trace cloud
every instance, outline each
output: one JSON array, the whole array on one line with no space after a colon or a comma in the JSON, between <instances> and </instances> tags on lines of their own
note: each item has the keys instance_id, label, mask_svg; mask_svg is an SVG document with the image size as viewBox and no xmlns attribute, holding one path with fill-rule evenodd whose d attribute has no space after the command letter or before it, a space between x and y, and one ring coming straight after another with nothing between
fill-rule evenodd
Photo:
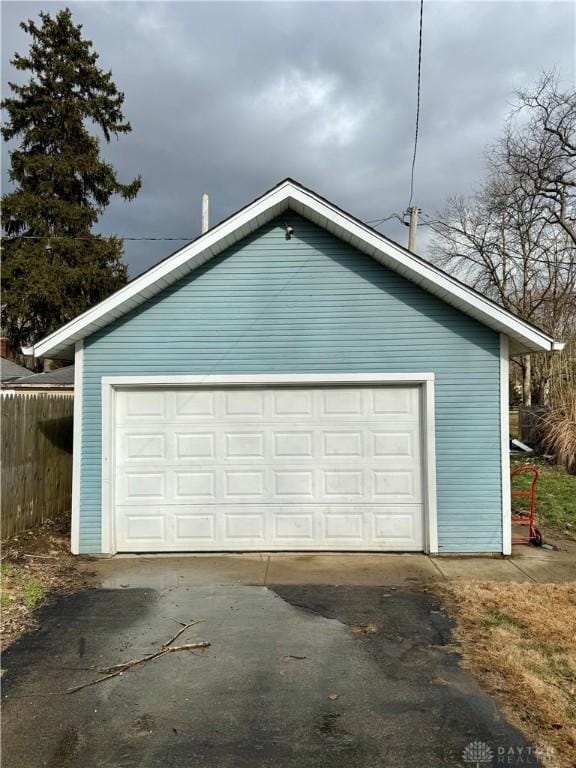
<instances>
[{"instance_id":1,"label":"cloud","mask_svg":"<svg viewBox=\"0 0 576 768\"><path fill-rule=\"evenodd\" d=\"M135 236L196 236L200 227L200 199L203 191L210 193L212 222L222 219L286 176L294 177L366 221L404 210L407 204L414 131L418 17L417 2L343 3L317 2L142 2L71 3L69 7L100 55L100 66L112 70L115 83L126 93L125 110L134 132L102 147L106 157L115 165L122 181L141 173L144 189L132 204L114 200L99 224L102 231ZM556 65L565 80L574 84L575 7L569 2L461 2L425 3L421 123L416 174L416 203L432 216L450 194L466 193L477 183L484 170L484 147L498 136L514 90L534 83L542 70ZM3 88L7 79L19 79L7 62L15 50L24 51L28 40L17 24L44 9L55 12L63 3L10 2L2 4ZM168 242L126 243L126 255L132 276L168 254L179 244ZM382 231L405 243L406 229L393 219ZM7 187L7 149L3 148L3 188ZM423 228L421 242L424 249L427 239Z\"/></svg>"},{"instance_id":2,"label":"cloud","mask_svg":"<svg viewBox=\"0 0 576 768\"><path fill-rule=\"evenodd\" d=\"M256 110L262 110L269 120L296 123L302 128L310 143L314 146L333 145L344 146L352 142L359 132L370 111L367 105L349 100L333 74L308 74L297 68L291 68L286 73L282 73L264 88L257 96L254 103Z\"/></svg>"}]
</instances>

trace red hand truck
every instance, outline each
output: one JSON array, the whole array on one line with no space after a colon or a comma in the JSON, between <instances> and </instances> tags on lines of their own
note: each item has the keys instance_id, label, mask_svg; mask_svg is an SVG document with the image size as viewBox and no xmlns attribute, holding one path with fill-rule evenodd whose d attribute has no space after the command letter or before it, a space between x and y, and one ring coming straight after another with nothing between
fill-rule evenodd
<instances>
[{"instance_id":1,"label":"red hand truck","mask_svg":"<svg viewBox=\"0 0 576 768\"><path fill-rule=\"evenodd\" d=\"M529 465L525 465L517 468L511 472L511 483L515 477L525 473L533 476L528 490L511 490L511 495L512 499L519 498L528 498L530 503L528 514L517 515L512 517L512 523L524 524L528 526L528 536L517 536L512 538L512 544L532 544L536 546L542 546L542 536L539 530L535 526L536 489L539 475L539 471L536 467Z\"/></svg>"}]
</instances>

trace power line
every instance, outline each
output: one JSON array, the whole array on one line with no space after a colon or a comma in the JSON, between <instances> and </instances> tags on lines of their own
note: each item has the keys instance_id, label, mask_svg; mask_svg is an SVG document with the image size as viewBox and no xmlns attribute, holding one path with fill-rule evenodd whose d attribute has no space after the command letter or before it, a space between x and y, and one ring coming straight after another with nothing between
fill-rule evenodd
<instances>
[{"instance_id":1,"label":"power line","mask_svg":"<svg viewBox=\"0 0 576 768\"><path fill-rule=\"evenodd\" d=\"M401 215L397 213L393 213L386 217L373 220L369 220L365 222L366 224L378 226L390 220L395 218L402 222L404 221Z\"/></svg>"},{"instance_id":2,"label":"power line","mask_svg":"<svg viewBox=\"0 0 576 768\"><path fill-rule=\"evenodd\" d=\"M410 199L408 207L410 209L412 205L414 193L414 181L419 129L420 105L421 80L422 46L423 16L423 12L424 0L420 0L419 34L418 63L417 86L417 103L416 114L415 131L414 146L411 169L410 194Z\"/></svg>"},{"instance_id":3,"label":"power line","mask_svg":"<svg viewBox=\"0 0 576 768\"><path fill-rule=\"evenodd\" d=\"M1 240L8 240L12 241L19 240L44 240L87 241L89 242L97 240L101 237L106 238L115 238L127 241L182 241L189 242L197 238L196 236L182 237L159 237L145 236L139 237L119 235L114 233L110 234L99 233L89 237L83 237L60 235L53 235L35 236L25 235L3 236Z\"/></svg>"},{"instance_id":4,"label":"power line","mask_svg":"<svg viewBox=\"0 0 576 768\"><path fill-rule=\"evenodd\" d=\"M96 240L100 237L105 238L114 238L126 241L175 241L190 242L196 239L197 236L174 237L148 236L128 236L115 233L97 233L92 236L44 235L13 235L0 237L2 241L33 240L43 240L50 241L50 240L90 242ZM366 224L378 226L390 220L396 219L403 223L403 217L398 213L393 213L386 217L365 221Z\"/></svg>"},{"instance_id":5,"label":"power line","mask_svg":"<svg viewBox=\"0 0 576 768\"><path fill-rule=\"evenodd\" d=\"M415 167L416 161L419 133L420 111L421 82L422 66L422 49L423 27L423 12L424 0L420 0L419 29L418 57L417 78L416 118L415 123L414 145L411 165L410 178L410 195L408 207L408 212L412 207L414 196ZM396 213L394 213L386 217L365 222L377 226L378 226L394 218L396 218L406 225L405 218Z\"/></svg>"},{"instance_id":6,"label":"power line","mask_svg":"<svg viewBox=\"0 0 576 768\"><path fill-rule=\"evenodd\" d=\"M99 235L105 238L115 238L125 241L170 241L191 242L195 240L197 236L179 237L167 237L145 236L140 237L130 236L125 236L117 234L102 234L91 237L82 237L59 235L32 236L30 235L2 236L1 240L7 240L11 241L20 240L44 240L79 241L90 242L98 239ZM369 220L363 223L377 227L395 218L402 223L405 223L404 219L399 213L393 213L388 216L383 218L373 220ZM564 266L568 267L574 266L574 262L561 259L548 261L548 260L532 257L530 261L549 265ZM429 220L420 222L422 226L428 226L435 232L440 235L446 234L435 226L444 222L437 220L433 220L426 214L421 215L426 216Z\"/></svg>"}]
</instances>

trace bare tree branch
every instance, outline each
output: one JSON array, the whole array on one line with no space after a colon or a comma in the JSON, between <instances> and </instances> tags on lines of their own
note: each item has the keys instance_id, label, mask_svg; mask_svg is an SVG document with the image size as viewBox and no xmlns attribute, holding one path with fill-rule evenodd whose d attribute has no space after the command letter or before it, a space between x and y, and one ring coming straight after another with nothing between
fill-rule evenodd
<instances>
[{"instance_id":1,"label":"bare tree branch","mask_svg":"<svg viewBox=\"0 0 576 768\"><path fill-rule=\"evenodd\" d=\"M432 245L433 260L475 288L523 318L538 325L554 336L567 339L576 336L576 93L560 93L555 73L544 74L534 91L517 93L517 104L506 122L502 139L488 151L488 176L477 193L468 198L453 197L431 225L435 235ZM536 390L544 393L550 375L553 355L541 355L529 365L518 364L531 372Z\"/></svg>"}]
</instances>

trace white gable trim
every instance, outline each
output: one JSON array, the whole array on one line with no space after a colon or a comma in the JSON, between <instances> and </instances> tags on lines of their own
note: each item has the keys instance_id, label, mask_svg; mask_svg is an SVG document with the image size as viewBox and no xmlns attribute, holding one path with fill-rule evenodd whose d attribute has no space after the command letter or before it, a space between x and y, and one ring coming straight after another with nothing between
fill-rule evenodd
<instances>
[{"instance_id":1,"label":"white gable trim","mask_svg":"<svg viewBox=\"0 0 576 768\"><path fill-rule=\"evenodd\" d=\"M438 297L500 333L505 333L510 337L512 353L561 349L563 345L460 283L449 275L387 239L350 215L292 181L287 180L142 275L93 308L74 319L32 347L23 350L24 354L40 357L48 356L70 358L76 342L104 327L237 242L284 211L290 208Z\"/></svg>"},{"instance_id":2,"label":"white gable trim","mask_svg":"<svg viewBox=\"0 0 576 768\"><path fill-rule=\"evenodd\" d=\"M82 461L82 430L84 367L83 362L83 341L81 340L75 343L75 367L74 372L75 378L73 432L73 457L72 480L71 523L71 550L73 554L79 554L80 548L80 490L81 486L80 477Z\"/></svg>"},{"instance_id":3,"label":"white gable trim","mask_svg":"<svg viewBox=\"0 0 576 768\"><path fill-rule=\"evenodd\" d=\"M512 555L512 529L510 459L509 407L509 343L508 338L505 334L501 334L500 339L500 407L501 429L502 503L502 551L503 555Z\"/></svg>"}]
</instances>

